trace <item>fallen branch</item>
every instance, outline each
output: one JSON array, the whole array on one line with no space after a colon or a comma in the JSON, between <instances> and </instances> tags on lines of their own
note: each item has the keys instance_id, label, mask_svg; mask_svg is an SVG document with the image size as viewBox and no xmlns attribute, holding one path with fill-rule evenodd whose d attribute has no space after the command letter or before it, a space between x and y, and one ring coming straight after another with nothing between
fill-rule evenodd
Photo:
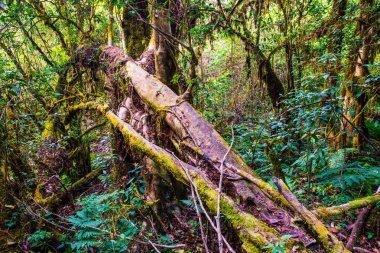
<instances>
[{"instance_id":1,"label":"fallen branch","mask_svg":"<svg viewBox=\"0 0 380 253\"><path fill-rule=\"evenodd\" d=\"M342 205L330 207L320 207L312 211L313 214L318 218L326 218L337 215L342 214L348 211L364 207L375 204L376 202L380 201L380 194L374 194L374 195L366 197L351 201Z\"/></svg>"},{"instance_id":2,"label":"fallen branch","mask_svg":"<svg viewBox=\"0 0 380 253\"><path fill-rule=\"evenodd\" d=\"M208 220L212 228L216 231L217 231L217 227L216 226L204 207L197 188L193 181L193 180L190 175L188 170L182 165L182 161L181 164L181 165L185 172L188 177L190 183L192 194L193 195L194 195L194 191L196 194L196 198L195 196L192 196L194 200L196 199L199 203L200 207ZM230 245L223 235L222 234L222 239L231 253L235 253L235 252ZM197 203L195 200L195 204ZM198 207L195 208L198 209Z\"/></svg>"},{"instance_id":3,"label":"fallen branch","mask_svg":"<svg viewBox=\"0 0 380 253\"><path fill-rule=\"evenodd\" d=\"M229 152L230 152L234 142L234 134L232 126L232 138L230 146L220 163L219 173L220 173L218 189L218 194L217 211L216 218L215 216L217 231L218 236L218 240L219 252L222 253L223 253L223 244L221 228L220 221L220 201L222 193L223 174L224 172L224 163L227 156Z\"/></svg>"},{"instance_id":4,"label":"fallen branch","mask_svg":"<svg viewBox=\"0 0 380 253\"><path fill-rule=\"evenodd\" d=\"M365 207L360 213L356 221L353 226L352 231L349 238L347 243L346 246L347 249L352 250L357 238L360 234L363 227L370 213L374 207L373 205L368 205L370 206Z\"/></svg>"},{"instance_id":5,"label":"fallen branch","mask_svg":"<svg viewBox=\"0 0 380 253\"><path fill-rule=\"evenodd\" d=\"M342 242L337 239L324 225L323 223L316 218L314 214L303 206L289 189L285 183L280 179L273 177L273 181L276 185L281 193L289 202L307 225L309 230L315 235L318 240L322 245L326 252L350 252L345 247Z\"/></svg>"},{"instance_id":6,"label":"fallen branch","mask_svg":"<svg viewBox=\"0 0 380 253\"><path fill-rule=\"evenodd\" d=\"M34 195L34 199L38 204L52 208L59 206L59 204L71 197L71 193L72 194L76 192L81 188L87 185L92 181L99 176L103 169L101 167L99 168L94 170L89 173L74 183L73 183L71 187L67 188L68 189L63 192L58 194L53 194L47 198L43 198L41 191L45 184L46 183L42 183L38 185L37 186Z\"/></svg>"},{"instance_id":7,"label":"fallen branch","mask_svg":"<svg viewBox=\"0 0 380 253\"><path fill-rule=\"evenodd\" d=\"M196 212L198 219L201 235L202 240L203 242L204 248L206 253L208 253L210 252L207 244L207 239L205 236L204 230L203 227L202 217L198 207L198 203L196 198L195 195L194 190L195 192L194 187L192 183L190 183L190 186L192 198ZM189 178L190 181L191 179L187 172L187 174Z\"/></svg>"}]
</instances>

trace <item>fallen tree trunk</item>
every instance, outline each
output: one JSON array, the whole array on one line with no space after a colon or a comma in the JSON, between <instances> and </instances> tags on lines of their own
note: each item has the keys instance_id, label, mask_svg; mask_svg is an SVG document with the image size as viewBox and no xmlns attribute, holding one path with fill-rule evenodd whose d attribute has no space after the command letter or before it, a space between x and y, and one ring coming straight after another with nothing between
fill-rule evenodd
<instances>
[{"instance_id":1,"label":"fallen tree trunk","mask_svg":"<svg viewBox=\"0 0 380 253\"><path fill-rule=\"evenodd\" d=\"M190 180L185 172L187 172L191 175L192 181L197 188L202 199L209 211L215 214L217 207L217 195L218 197L217 187L199 170L193 166L183 162L167 151L160 147L155 145L147 140L133 129L130 125L124 122L105 106L92 102L82 103L71 108L72 110L83 109L95 109L102 113L109 121L112 125L120 131L130 148L145 155L154 161L156 165L169 171L174 175L176 179L189 186ZM243 211L232 199L225 195L222 195L221 204L221 211L235 230L242 243L242 248L249 252L262 252L263 247L271 243L281 242L280 233L266 224L249 213Z\"/></svg>"},{"instance_id":2,"label":"fallen tree trunk","mask_svg":"<svg viewBox=\"0 0 380 253\"><path fill-rule=\"evenodd\" d=\"M360 234L362 229L366 222L374 206L370 205L369 205L362 210L359 215L358 218L354 224L350 236L346 245L347 249L351 250L354 248L354 244L355 244Z\"/></svg>"},{"instance_id":3,"label":"fallen tree trunk","mask_svg":"<svg viewBox=\"0 0 380 253\"><path fill-rule=\"evenodd\" d=\"M128 57L124 56L119 48L112 47L106 47L102 53L102 65L107 66L112 68L116 66L119 70L113 71L131 82L135 91L144 102L156 112L165 112L164 120L180 139L178 144L181 148L188 156L192 153L201 157L215 168L219 168L219 164L229 147L225 141L215 130L212 125L202 118L191 105L184 101L171 90L161 82L148 73ZM290 206L283 196L276 191L271 185L258 178L255 172L237 155L233 152L230 152L225 161L225 167L230 170L230 174L237 174L258 187L269 193L274 201L288 207ZM241 196L246 199L250 197L248 186L241 181L233 182L241 189L241 193L245 192L248 194Z\"/></svg>"},{"instance_id":4,"label":"fallen tree trunk","mask_svg":"<svg viewBox=\"0 0 380 253\"><path fill-rule=\"evenodd\" d=\"M79 104L71 109L95 109L103 113L113 126L118 128L127 144L133 149L152 160L159 167L168 171L179 181L187 185L193 181L199 191L201 199L205 204L210 212L215 213L217 209L219 170L222 160L224 165L222 195L220 210L228 222L234 229L242 244L242 248L248 252L262 252L264 246L282 241L281 234L298 234L284 247L289 248L293 244L307 243L313 240L307 233L315 236L327 252L348 252L342 244L331 234L321 238L314 230L327 231L326 227L318 220L318 228L307 226L301 228L293 222L293 218L300 214L298 207L269 184L259 178L253 170L234 152L229 152L229 146L210 124L206 121L186 102L167 87L139 66L129 57L124 55L120 49L113 47L84 49L79 50L77 62L82 67L95 69L104 73L113 85L119 85L119 89L125 89L125 94L131 94L130 87L138 95L139 103L144 105L145 111L138 111L139 115L144 114L162 118L169 128L165 141L171 141L179 158L167 148L162 148L154 144L146 129L136 124L134 115L130 115L129 123L127 118L119 118L113 113L117 108L108 109L93 102ZM310 211L307 211L309 215L300 217L305 224L309 224ZM132 98L127 96L124 106L129 109ZM92 56L81 60L81 55ZM95 63L88 62L88 58L92 59ZM192 178L187 177L187 170Z\"/></svg>"}]
</instances>

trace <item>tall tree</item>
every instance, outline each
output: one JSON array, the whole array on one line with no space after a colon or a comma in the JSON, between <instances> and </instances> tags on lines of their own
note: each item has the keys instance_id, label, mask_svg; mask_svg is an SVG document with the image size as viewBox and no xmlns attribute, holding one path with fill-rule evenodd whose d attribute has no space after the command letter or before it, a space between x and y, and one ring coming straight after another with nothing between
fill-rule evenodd
<instances>
[{"instance_id":1,"label":"tall tree","mask_svg":"<svg viewBox=\"0 0 380 253\"><path fill-rule=\"evenodd\" d=\"M368 65L373 63L375 47L373 45L378 41L378 37L376 33L376 25L379 15L376 11L375 1L369 0L360 0L359 7L360 12L356 21L355 40L352 44L349 57L347 70L345 74L343 92L344 97L343 120L341 130L344 131L343 138L344 146L352 146L362 150L364 143L364 137L366 134L364 121L365 110L365 106L368 100L368 95L365 91L373 84L366 82L366 78L369 74Z\"/></svg>"}]
</instances>

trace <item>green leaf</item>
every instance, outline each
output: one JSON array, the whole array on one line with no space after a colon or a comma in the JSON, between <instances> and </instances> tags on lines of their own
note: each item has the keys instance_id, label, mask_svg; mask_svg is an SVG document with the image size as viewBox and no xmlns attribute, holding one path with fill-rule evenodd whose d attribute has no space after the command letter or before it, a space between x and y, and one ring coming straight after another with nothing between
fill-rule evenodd
<instances>
[{"instance_id":1,"label":"green leaf","mask_svg":"<svg viewBox=\"0 0 380 253\"><path fill-rule=\"evenodd\" d=\"M55 98L61 98L63 95L60 93L54 93L52 96Z\"/></svg>"},{"instance_id":2,"label":"green leaf","mask_svg":"<svg viewBox=\"0 0 380 253\"><path fill-rule=\"evenodd\" d=\"M281 237L284 241L285 240L292 238L292 235L288 234L284 235Z\"/></svg>"}]
</instances>

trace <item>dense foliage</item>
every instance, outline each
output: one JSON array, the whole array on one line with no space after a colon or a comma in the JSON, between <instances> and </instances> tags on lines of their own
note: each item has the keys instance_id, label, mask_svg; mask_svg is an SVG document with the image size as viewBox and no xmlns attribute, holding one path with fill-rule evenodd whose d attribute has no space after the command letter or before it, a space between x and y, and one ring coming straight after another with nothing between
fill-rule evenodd
<instances>
[{"instance_id":1,"label":"dense foliage","mask_svg":"<svg viewBox=\"0 0 380 253\"><path fill-rule=\"evenodd\" d=\"M207 241L212 252L217 251L219 233L207 218L207 214L191 184L188 191L148 157L124 142L121 133L100 114L76 109L76 105L92 101L107 105L122 120L120 108L126 108L123 117L130 114L130 125L148 141L164 147L167 152L179 157L198 169L208 163L198 160L197 148L186 146L183 139L174 137L165 121L167 111L177 117L170 107L153 112L154 107L136 93L129 79L116 80L129 71L112 72L105 66L101 52L107 45L122 48L124 54L132 56L142 68L180 95L176 105L187 101L215 128L254 171L274 187L273 176L280 178L307 208L315 209L321 206L334 206L375 194L380 184L380 111L379 2L375 0L339 0L213 1L199 0L173 1L70 0L62 1L0 1L0 172L0 251L121 252L200 252ZM371 209L363 220L369 220L355 237L358 247L373 250L379 250L379 203L370 203ZM340 239L348 242L358 214L352 210L347 213L326 219L325 224ZM268 242L262 251L285 252L294 235L288 235L283 224L279 242ZM239 237L232 232L227 237L233 247L240 247ZM227 234L231 225L226 222L220 230ZM186 156L183 150L192 148L192 156ZM271 224L279 223L271 218L264 222ZM128 107L126 97L131 98L132 107ZM227 221L223 213L219 213L222 221ZM210 171L211 179L219 177Z\"/></svg>"}]
</instances>

